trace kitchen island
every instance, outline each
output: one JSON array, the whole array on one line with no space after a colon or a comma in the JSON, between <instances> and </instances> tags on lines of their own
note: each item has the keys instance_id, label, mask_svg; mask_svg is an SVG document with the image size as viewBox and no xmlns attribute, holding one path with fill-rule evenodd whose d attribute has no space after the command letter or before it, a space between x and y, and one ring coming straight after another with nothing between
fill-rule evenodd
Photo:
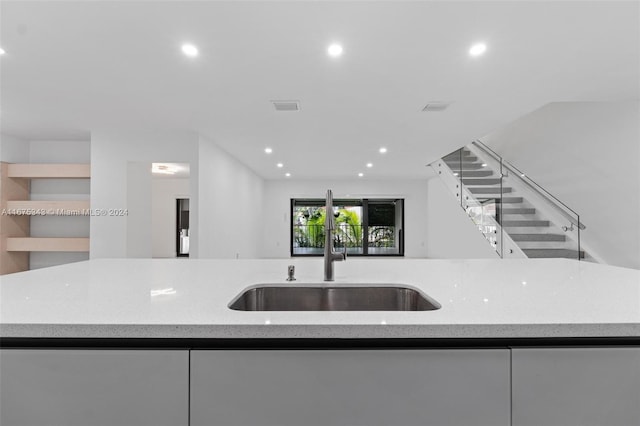
<instances>
[{"instance_id":1,"label":"kitchen island","mask_svg":"<svg viewBox=\"0 0 640 426\"><path fill-rule=\"evenodd\" d=\"M4 276L0 285L0 334L3 346L0 358L0 424L187 425L219 424L224 425L437 425L556 425L601 424L626 426L640 423L640 271L567 260L461 260L359 259L336 265L336 285L375 285L398 284L417 289L440 303L441 309L430 311L245 312L228 309L229 303L246 288L257 284L300 285L322 284L322 259L240 260L185 260L101 259ZM289 264L296 265L296 282L285 281Z\"/></svg>"}]
</instances>

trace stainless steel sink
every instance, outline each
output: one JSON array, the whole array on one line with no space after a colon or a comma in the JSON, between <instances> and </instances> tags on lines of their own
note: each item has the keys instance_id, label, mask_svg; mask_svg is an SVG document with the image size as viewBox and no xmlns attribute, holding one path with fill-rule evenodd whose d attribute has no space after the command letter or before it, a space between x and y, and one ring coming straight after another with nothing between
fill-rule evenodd
<instances>
[{"instance_id":1,"label":"stainless steel sink","mask_svg":"<svg viewBox=\"0 0 640 426\"><path fill-rule=\"evenodd\" d=\"M245 311L418 311L437 310L442 306L433 299L412 288L392 285L360 286L346 285L324 286L282 286L260 285L246 289L229 304L229 309Z\"/></svg>"}]
</instances>

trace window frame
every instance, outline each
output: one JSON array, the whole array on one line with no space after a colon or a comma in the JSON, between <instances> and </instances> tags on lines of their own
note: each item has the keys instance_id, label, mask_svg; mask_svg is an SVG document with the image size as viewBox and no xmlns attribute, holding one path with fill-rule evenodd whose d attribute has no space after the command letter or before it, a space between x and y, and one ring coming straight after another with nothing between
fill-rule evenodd
<instances>
[{"instance_id":1,"label":"window frame","mask_svg":"<svg viewBox=\"0 0 640 426\"><path fill-rule=\"evenodd\" d=\"M370 198L338 199L334 199L334 206L346 204L353 206L362 206L362 233L363 237L362 246L362 253L353 254L349 254L350 257L404 257L405 253L405 198ZM374 203L395 202L401 202L401 225L398 236L398 253L384 253L370 254L368 241L369 223L368 213L370 200ZM291 257L323 257L323 253L294 253L294 232L295 207L307 202L310 207L315 206L321 207L325 206L325 200L318 198L291 198L289 214L290 218L289 225L290 236L289 243L289 251Z\"/></svg>"}]
</instances>

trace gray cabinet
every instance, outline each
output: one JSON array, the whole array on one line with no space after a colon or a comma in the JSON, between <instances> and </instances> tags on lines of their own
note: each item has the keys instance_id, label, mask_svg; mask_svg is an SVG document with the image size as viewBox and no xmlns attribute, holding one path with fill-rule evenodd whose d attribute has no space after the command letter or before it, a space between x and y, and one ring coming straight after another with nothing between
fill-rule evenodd
<instances>
[{"instance_id":1,"label":"gray cabinet","mask_svg":"<svg viewBox=\"0 0 640 426\"><path fill-rule=\"evenodd\" d=\"M190 426L335 426L416 426L484 426L621 426L640 425L640 347L598 348L532 348L457 350L198 350L173 350L0 350L0 424L14 426L116 426L121 425Z\"/></svg>"},{"instance_id":2,"label":"gray cabinet","mask_svg":"<svg viewBox=\"0 0 640 426\"><path fill-rule=\"evenodd\" d=\"M188 351L102 350L28 350L6 349L0 351L0 424L10 426L147 426L179 426L188 424L188 376L189 362Z\"/></svg>"},{"instance_id":3,"label":"gray cabinet","mask_svg":"<svg viewBox=\"0 0 640 426\"><path fill-rule=\"evenodd\" d=\"M495 350L311 350L235 351L213 350L191 351L191 426L201 426L215 424L221 426L389 426L429 425L448 426L498 426L510 424L510 358L508 349Z\"/></svg>"},{"instance_id":4,"label":"gray cabinet","mask_svg":"<svg viewBox=\"0 0 640 426\"><path fill-rule=\"evenodd\" d=\"M640 425L640 348L540 348L520 349L514 348L512 353L513 407L513 426L621 426Z\"/></svg>"}]
</instances>

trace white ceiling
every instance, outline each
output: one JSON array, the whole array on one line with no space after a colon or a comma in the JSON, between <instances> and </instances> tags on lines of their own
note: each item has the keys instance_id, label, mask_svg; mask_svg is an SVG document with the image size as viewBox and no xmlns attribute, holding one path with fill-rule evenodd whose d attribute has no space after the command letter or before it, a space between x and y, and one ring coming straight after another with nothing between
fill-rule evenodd
<instances>
[{"instance_id":1,"label":"white ceiling","mask_svg":"<svg viewBox=\"0 0 640 426\"><path fill-rule=\"evenodd\" d=\"M92 129L108 127L196 131L211 139L267 179L281 179L287 170L296 178L351 178L361 171L369 178L412 178L426 176L425 164L551 101L609 101L639 99L640 17L638 1L472 2L451 1L231 2L203 1L114 2L2 1L0 45L8 52L0 58L2 132L31 139L84 138ZM275 112L270 100L300 100L300 112ZM486 41L489 51L481 58L470 58L467 52L472 42ZM446 112L420 112L428 101L453 101ZM180 45L188 41L200 47L200 57L191 60L180 53ZM338 60L327 57L326 48L334 40L343 43L345 53ZM379 146L389 147L386 156L377 153ZM263 152L265 145L275 149L270 156ZM279 160L286 165L282 170L274 166ZM366 162L374 163L373 169L365 169Z\"/></svg>"}]
</instances>

